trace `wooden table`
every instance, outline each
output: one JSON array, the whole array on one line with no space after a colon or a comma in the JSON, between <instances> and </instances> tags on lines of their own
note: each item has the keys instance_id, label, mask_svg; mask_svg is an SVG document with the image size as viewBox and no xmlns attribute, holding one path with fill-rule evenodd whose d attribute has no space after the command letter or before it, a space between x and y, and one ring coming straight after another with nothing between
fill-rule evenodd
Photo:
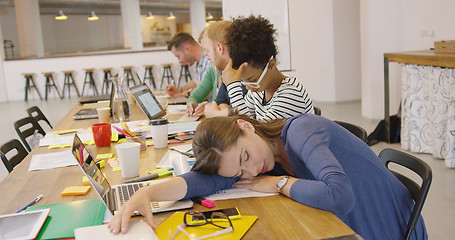
<instances>
[{"instance_id":1,"label":"wooden table","mask_svg":"<svg viewBox=\"0 0 455 240\"><path fill-rule=\"evenodd\" d=\"M331 212L321 210L306 206L281 195L268 197L237 199L216 201L217 208L237 207L243 215L254 215L259 217L257 221L249 230L243 239L323 239L327 238L356 239L355 233ZM98 198L95 191L91 190L86 196L70 197L61 197L60 194L65 187L80 185L83 174L79 167L75 166L30 172L28 170L32 154L54 152L59 150L50 150L44 147L37 147L0 183L0 214L12 213L40 194L44 197L37 203L39 205L74 201L78 200ZM153 170L168 149L162 149L156 150L152 147L148 147L146 151L141 151L140 176L145 175L148 171ZM83 106L77 104L65 117L60 123L55 126L54 130L88 127L97 122L97 119L74 121L71 116ZM112 184L120 184L123 180L119 172L113 172L111 167L107 164L103 171ZM93 145L87 147L93 154L115 152L113 147L102 147L98 148ZM135 106L131 106L132 120L145 119L145 115ZM155 222L159 224L172 214L172 212L154 214ZM195 204L194 209L200 211L208 210L203 207Z\"/></svg>"},{"instance_id":2,"label":"wooden table","mask_svg":"<svg viewBox=\"0 0 455 240\"><path fill-rule=\"evenodd\" d=\"M451 68L455 68L455 54L443 53L436 53L432 50L424 50L420 51L399 52L395 53L384 53L384 114L386 131L385 136L386 141L390 144L390 123L389 100L389 62L393 62L400 63L420 65L430 66Z\"/></svg>"}]
</instances>

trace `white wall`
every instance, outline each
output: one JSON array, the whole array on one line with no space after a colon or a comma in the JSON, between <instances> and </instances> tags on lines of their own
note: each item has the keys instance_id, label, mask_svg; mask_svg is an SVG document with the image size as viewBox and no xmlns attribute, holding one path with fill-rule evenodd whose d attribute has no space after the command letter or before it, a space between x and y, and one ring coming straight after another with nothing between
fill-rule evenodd
<instances>
[{"instance_id":1,"label":"white wall","mask_svg":"<svg viewBox=\"0 0 455 240\"><path fill-rule=\"evenodd\" d=\"M380 1L372 0L361 0L361 7L362 74L362 115L371 118L383 119L384 109L384 90L383 53L428 49L434 46L434 41L443 40L451 40L455 39L455 29L452 24L455 22L455 15L453 11L455 8L455 1L449 0L436 0L432 1L416 0L384 0ZM395 114L398 109L401 97L401 77L399 64L394 63L390 63L390 113ZM433 31L435 35L430 37L421 35L421 30Z\"/></svg>"},{"instance_id":2,"label":"white wall","mask_svg":"<svg viewBox=\"0 0 455 240\"><path fill-rule=\"evenodd\" d=\"M328 1L312 0L289 0L290 23L291 33L291 58L295 71L289 74L294 75L304 84L313 100L324 102L338 102L356 100L360 99L360 59L359 0Z\"/></svg>"}]
</instances>

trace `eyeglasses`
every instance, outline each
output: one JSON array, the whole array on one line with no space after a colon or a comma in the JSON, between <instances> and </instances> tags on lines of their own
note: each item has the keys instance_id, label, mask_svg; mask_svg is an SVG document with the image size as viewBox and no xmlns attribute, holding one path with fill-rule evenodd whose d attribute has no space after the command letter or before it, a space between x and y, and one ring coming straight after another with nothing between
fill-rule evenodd
<instances>
[{"instance_id":1,"label":"eyeglasses","mask_svg":"<svg viewBox=\"0 0 455 240\"><path fill-rule=\"evenodd\" d=\"M233 231L233 226L231 221L228 216L223 213L219 212L213 212L209 220L203 213L195 211L191 211L184 214L183 224L177 226L177 231L172 235L169 229L169 236L170 240L175 239L177 235L181 232L191 239L195 240L199 240L209 238L228 233ZM217 232L198 237L190 236L192 235L183 228L188 227L196 227L205 225L210 224L223 229L218 231Z\"/></svg>"},{"instance_id":2,"label":"eyeglasses","mask_svg":"<svg viewBox=\"0 0 455 240\"><path fill-rule=\"evenodd\" d=\"M273 58L273 55L267 63L262 73L256 82L246 82L242 80L241 83L247 87L254 88L260 88L260 83L265 75L266 73L270 62Z\"/></svg>"}]
</instances>

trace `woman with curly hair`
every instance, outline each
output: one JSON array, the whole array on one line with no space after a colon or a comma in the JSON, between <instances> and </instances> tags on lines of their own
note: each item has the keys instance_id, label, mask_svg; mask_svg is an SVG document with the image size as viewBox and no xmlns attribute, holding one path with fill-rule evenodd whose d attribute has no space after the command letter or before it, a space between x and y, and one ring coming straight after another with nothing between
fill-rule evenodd
<instances>
[{"instance_id":1,"label":"woman with curly hair","mask_svg":"<svg viewBox=\"0 0 455 240\"><path fill-rule=\"evenodd\" d=\"M224 70L222 76L222 80L226 84L232 107L237 109L241 114L245 114L260 120L270 120L280 118L288 118L303 113L314 113L311 99L303 85L296 78L283 75L277 68L277 62L276 58L277 52L274 35L276 31L271 23L266 19L260 16L251 16L247 18L240 17L234 20L228 30L226 37L226 42L228 47L231 60ZM244 98L241 89L242 83L249 90Z\"/></svg>"}]
</instances>

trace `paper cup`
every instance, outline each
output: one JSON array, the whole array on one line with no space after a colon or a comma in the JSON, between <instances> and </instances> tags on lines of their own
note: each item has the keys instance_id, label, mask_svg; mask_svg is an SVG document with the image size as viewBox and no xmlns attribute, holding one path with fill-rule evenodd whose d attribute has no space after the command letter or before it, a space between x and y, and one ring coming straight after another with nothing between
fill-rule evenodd
<instances>
[{"instance_id":1,"label":"paper cup","mask_svg":"<svg viewBox=\"0 0 455 240\"><path fill-rule=\"evenodd\" d=\"M104 107L106 108L97 108L97 112L99 121L101 123L107 123L109 122L110 114L111 112L109 107Z\"/></svg>"},{"instance_id":2,"label":"paper cup","mask_svg":"<svg viewBox=\"0 0 455 240\"><path fill-rule=\"evenodd\" d=\"M166 148L168 145L168 121L165 119L158 119L150 122L151 128L151 132L152 138L154 145L155 148Z\"/></svg>"},{"instance_id":3,"label":"paper cup","mask_svg":"<svg viewBox=\"0 0 455 240\"><path fill-rule=\"evenodd\" d=\"M125 142L127 143L122 143L115 146L116 149L122 176L124 178L130 178L139 176L139 170L140 148L140 144L135 142Z\"/></svg>"}]
</instances>

